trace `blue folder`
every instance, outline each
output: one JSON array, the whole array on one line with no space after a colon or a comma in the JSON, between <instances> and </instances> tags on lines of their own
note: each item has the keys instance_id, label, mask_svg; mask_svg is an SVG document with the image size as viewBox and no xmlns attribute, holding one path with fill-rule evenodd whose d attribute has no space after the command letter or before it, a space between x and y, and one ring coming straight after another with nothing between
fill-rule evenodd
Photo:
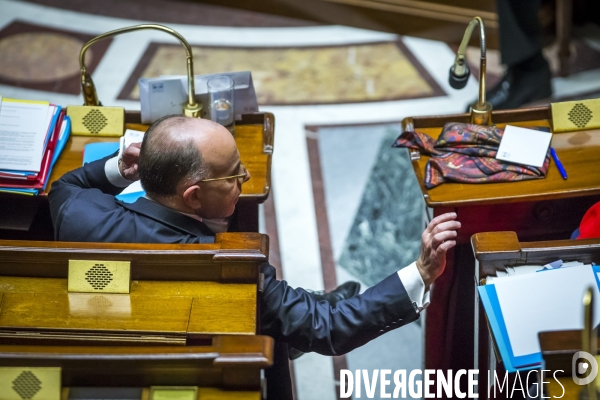
<instances>
[{"instance_id":1,"label":"blue folder","mask_svg":"<svg viewBox=\"0 0 600 400\"><path fill-rule=\"evenodd\" d=\"M507 372L525 371L541 367L543 361L541 352L519 356L515 356L513 351L495 286L494 283L477 287L479 296L486 313L490 327L505 368ZM597 285L600 290L600 280L598 276L600 272L600 266L592 266ZM553 273L548 271L542 273Z\"/></svg>"},{"instance_id":2,"label":"blue folder","mask_svg":"<svg viewBox=\"0 0 600 400\"><path fill-rule=\"evenodd\" d=\"M89 163L103 158L108 156L114 153L119 150L120 142L98 142L96 143L91 143L84 146L83 157L83 164Z\"/></svg>"}]
</instances>

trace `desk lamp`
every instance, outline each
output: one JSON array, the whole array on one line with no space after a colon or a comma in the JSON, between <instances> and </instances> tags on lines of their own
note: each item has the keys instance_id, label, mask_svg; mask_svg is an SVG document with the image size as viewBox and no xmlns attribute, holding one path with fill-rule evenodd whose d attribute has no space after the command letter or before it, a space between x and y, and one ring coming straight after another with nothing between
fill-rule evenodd
<instances>
[{"instance_id":1,"label":"desk lamp","mask_svg":"<svg viewBox=\"0 0 600 400\"><path fill-rule=\"evenodd\" d=\"M85 64L85 53L92 45L102 40L128 32L151 29L163 31L176 37L185 48L187 61L188 93L188 103L183 106L183 115L190 117L201 117L202 105L196 102L194 97L195 92L192 49L184 37L174 30L166 26L155 24L142 24L109 31L90 40L83 45L79 55L82 91L84 99L84 106L68 106L68 113L72 120L72 134L122 136L124 127L124 109L117 107L103 107L99 100L95 86Z\"/></svg>"},{"instance_id":2,"label":"desk lamp","mask_svg":"<svg viewBox=\"0 0 600 400\"><path fill-rule=\"evenodd\" d=\"M459 48L457 54L455 61L449 72L449 83L452 88L457 89L461 89L465 87L470 75L470 71L466 61L466 49L473 32L476 24L479 24L480 32L480 59L479 82L479 94L477 102L470 106L470 111L471 115L470 120L472 124L492 126L492 105L486 101L486 87L485 83L486 71L486 52L485 29L483 20L479 17L474 17L467 27Z\"/></svg>"}]
</instances>

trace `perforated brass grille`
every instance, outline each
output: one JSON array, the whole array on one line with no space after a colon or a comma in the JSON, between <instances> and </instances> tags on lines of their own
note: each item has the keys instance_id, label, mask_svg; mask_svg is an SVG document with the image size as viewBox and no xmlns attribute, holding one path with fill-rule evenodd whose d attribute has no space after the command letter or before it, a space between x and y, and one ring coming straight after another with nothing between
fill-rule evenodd
<instances>
[{"instance_id":1,"label":"perforated brass grille","mask_svg":"<svg viewBox=\"0 0 600 400\"><path fill-rule=\"evenodd\" d=\"M42 389L41 382L31 371L23 371L13 382L13 390L23 399L31 399L37 393Z\"/></svg>"},{"instance_id":2,"label":"perforated brass grille","mask_svg":"<svg viewBox=\"0 0 600 400\"><path fill-rule=\"evenodd\" d=\"M88 132L96 134L103 130L107 125L108 119L102 114L101 110L93 109L86 114L83 119L83 125L90 131Z\"/></svg>"},{"instance_id":3,"label":"perforated brass grille","mask_svg":"<svg viewBox=\"0 0 600 400\"><path fill-rule=\"evenodd\" d=\"M581 103L577 103L571 110L568 114L569 116L569 120L575 125L579 128L583 128L589 123L592 118L592 111L585 105Z\"/></svg>"},{"instance_id":4,"label":"perforated brass grille","mask_svg":"<svg viewBox=\"0 0 600 400\"><path fill-rule=\"evenodd\" d=\"M85 273L86 277L85 280L96 290L103 290L113 279L113 274L108 270L104 264L96 264Z\"/></svg>"}]
</instances>

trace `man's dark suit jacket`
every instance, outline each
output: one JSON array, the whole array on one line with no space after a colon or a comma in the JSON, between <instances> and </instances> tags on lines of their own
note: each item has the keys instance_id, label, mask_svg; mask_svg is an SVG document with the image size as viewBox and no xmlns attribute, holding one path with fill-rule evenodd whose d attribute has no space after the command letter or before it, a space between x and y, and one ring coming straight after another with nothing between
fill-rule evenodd
<instances>
[{"instance_id":1,"label":"man's dark suit jacket","mask_svg":"<svg viewBox=\"0 0 600 400\"><path fill-rule=\"evenodd\" d=\"M418 315L396 272L359 296L337 303L336 308L332 307L325 301L317 302L305 290L292 288L284 281L276 280L274 267L266 263L261 266L261 271L264 275L264 286L260 302L260 333L273 337L276 341L275 364L267 373L268 399L292 399L287 356L287 343L304 352L312 351L325 355L339 355L350 351L391 330L418 319ZM63 241L123 242L132 243L210 243L214 241L214 234L204 223L142 197L133 204L122 203L113 196L123 190L109 183L103 170L107 158L88 164L66 174L53 184L49 198L56 239Z\"/></svg>"}]
</instances>

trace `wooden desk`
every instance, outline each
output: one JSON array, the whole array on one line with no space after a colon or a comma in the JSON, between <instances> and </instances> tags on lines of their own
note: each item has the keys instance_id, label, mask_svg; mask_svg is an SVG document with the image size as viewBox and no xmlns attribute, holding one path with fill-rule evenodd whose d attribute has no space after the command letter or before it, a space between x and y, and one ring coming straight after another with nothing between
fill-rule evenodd
<instances>
[{"instance_id":1,"label":"wooden desk","mask_svg":"<svg viewBox=\"0 0 600 400\"><path fill-rule=\"evenodd\" d=\"M584 386L576 385L572 378L572 357L578 351L582 350L582 330L570 330L568 331L540 332L539 337L540 345L546 369L553 372L557 371L557 379L560 384L554 379L550 381L543 395L558 398L564 392L563 400L580 400L580 392ZM600 344L600 339L597 343ZM561 389L560 385L564 386Z\"/></svg>"},{"instance_id":2,"label":"wooden desk","mask_svg":"<svg viewBox=\"0 0 600 400\"><path fill-rule=\"evenodd\" d=\"M429 157L420 155L417 151L411 151L412 164L427 206L433 209L434 216L453 211L457 213L458 219L462 224L455 249L448 253L446 271L435 283L432 292L431 303L427 310L425 336L425 368L440 369L474 369L474 318L477 309L474 284L478 278L469 238L477 232L510 230L516 232L520 239L529 241L540 240L567 239L577 227L585 211L600 199L600 175L597 171L597 155L600 151L600 131L555 134L553 144L569 175L569 180L563 180L555 166L551 163L546 179L508 183L476 184L445 183L428 191L424 185L424 170ZM508 123L519 126L548 126L551 115L549 107L493 112L493 120L500 128ZM468 122L468 114L406 118L403 122L403 131L417 130L437 139L445 122Z\"/></svg>"},{"instance_id":3,"label":"wooden desk","mask_svg":"<svg viewBox=\"0 0 600 400\"><path fill-rule=\"evenodd\" d=\"M126 345L187 345L204 342L216 334L254 335L257 331L257 302L260 264L268 260L268 236L256 233L217 233L215 244L171 245L0 241L0 344L97 345L115 344ZM69 260L131 261L131 290L129 294L85 293L67 293L68 264Z\"/></svg>"},{"instance_id":4,"label":"wooden desk","mask_svg":"<svg viewBox=\"0 0 600 400\"><path fill-rule=\"evenodd\" d=\"M235 137L242 161L251 174L251 179L244 183L232 225L236 231L247 232L258 232L258 205L266 200L269 194L271 185L271 165L274 136L274 116L270 113L243 114L241 121L236 122ZM53 232L47 196L39 196L31 198L27 196L0 193L0 204L7 212L0 214L0 239L41 240L53 240ZM83 149L86 144L97 142L115 142L118 138L110 138L79 136L70 136L66 145L50 176L47 191L51 188L53 182L57 180L65 173L81 166ZM126 128L146 131L148 125L140 125L140 113L128 111L126 115Z\"/></svg>"},{"instance_id":5,"label":"wooden desk","mask_svg":"<svg viewBox=\"0 0 600 400\"><path fill-rule=\"evenodd\" d=\"M564 262L572 261L580 261L586 263L600 263L600 239L547 241L533 242L520 242L515 232L487 232L475 234L472 238L472 245L476 260L477 275L483 279L505 269L505 267L527 264L536 264L543 265L561 258ZM492 345L493 339L488 327L483 309L480 305L475 316L475 338L478 343L476 350L476 358L478 362L479 376L479 388L487 388L487 371L498 370L501 375L505 373L501 362ZM540 340L547 369L558 369L556 365L563 365L568 361L569 369L563 368L570 375L570 366L571 358L575 351L568 353L573 349L581 345L581 334L576 338L572 332L564 335L540 334ZM485 398L484 393L481 389L479 398ZM547 355L552 355L552 359L548 362ZM556 396L560 396L560 390Z\"/></svg>"},{"instance_id":6,"label":"wooden desk","mask_svg":"<svg viewBox=\"0 0 600 400\"><path fill-rule=\"evenodd\" d=\"M125 347L105 346L101 347L87 346L83 347L71 346L30 346L0 345L0 367L60 367L64 398L68 395L69 387L147 388L151 386L196 386L201 387L198 399L204 400L212 398L227 399L261 399L262 382L261 377L261 370L273 364L273 339L268 336L224 336L214 337L208 345L183 347Z\"/></svg>"}]
</instances>

